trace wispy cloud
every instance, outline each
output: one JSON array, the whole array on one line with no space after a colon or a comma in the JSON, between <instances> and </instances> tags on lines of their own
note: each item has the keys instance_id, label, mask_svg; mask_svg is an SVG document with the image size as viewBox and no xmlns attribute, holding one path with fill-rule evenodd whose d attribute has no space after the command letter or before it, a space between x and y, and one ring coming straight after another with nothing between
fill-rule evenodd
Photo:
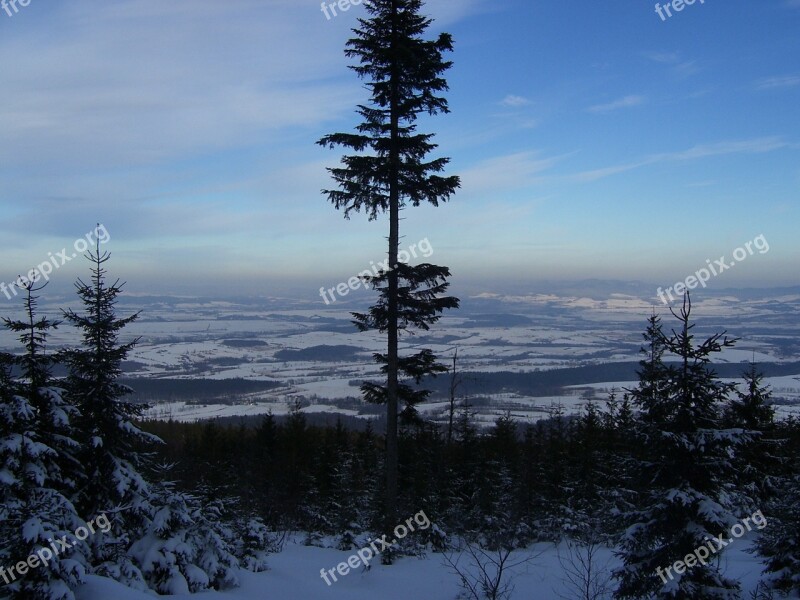
<instances>
[{"instance_id":1,"label":"wispy cloud","mask_svg":"<svg viewBox=\"0 0 800 600\"><path fill-rule=\"evenodd\" d=\"M676 75L680 77L687 77L699 73L701 70L699 66L697 65L697 61L693 60L687 60L677 64L673 67L672 72Z\"/></svg>"},{"instance_id":2,"label":"wispy cloud","mask_svg":"<svg viewBox=\"0 0 800 600\"><path fill-rule=\"evenodd\" d=\"M543 157L537 152L521 152L513 154L495 157L482 161L461 173L462 187L466 193L504 190L520 188L535 182L540 174L552 168L562 157Z\"/></svg>"},{"instance_id":3,"label":"wispy cloud","mask_svg":"<svg viewBox=\"0 0 800 600\"><path fill-rule=\"evenodd\" d=\"M492 117L499 119L511 126L515 130L536 128L539 124L539 119L531 115L530 107L533 103L530 99L518 95L510 94L496 103L504 109L492 115Z\"/></svg>"},{"instance_id":4,"label":"wispy cloud","mask_svg":"<svg viewBox=\"0 0 800 600\"><path fill-rule=\"evenodd\" d=\"M531 101L524 97L516 95L507 95L499 104L502 106L514 108L530 105Z\"/></svg>"},{"instance_id":5,"label":"wispy cloud","mask_svg":"<svg viewBox=\"0 0 800 600\"><path fill-rule=\"evenodd\" d=\"M666 64L674 64L680 61L680 57L679 53L675 52L649 52L645 53L645 57L655 62Z\"/></svg>"},{"instance_id":6,"label":"wispy cloud","mask_svg":"<svg viewBox=\"0 0 800 600\"><path fill-rule=\"evenodd\" d=\"M670 71L676 76L681 78L690 76L698 73L702 70L698 65L696 60L691 60L683 59L680 52L645 52L644 57L653 62L670 66Z\"/></svg>"},{"instance_id":7,"label":"wispy cloud","mask_svg":"<svg viewBox=\"0 0 800 600\"><path fill-rule=\"evenodd\" d=\"M637 95L631 95L620 98L609 103L596 105L587 108L588 112L599 113L604 113L626 108L638 106L644 102L644 97Z\"/></svg>"},{"instance_id":8,"label":"wispy cloud","mask_svg":"<svg viewBox=\"0 0 800 600\"><path fill-rule=\"evenodd\" d=\"M300 10L270 10L267 18L260 2L238 2L236 10L222 11L216 0L194 0L190 11L176 5L135 0L120 0L108 4L95 1L62 4L56 14L39 17L60 20L59 36L16 35L0 40L1 54L18 58L0 62L0 75L5 93L16 101L0 105L0 161L5 165L43 164L50 168L99 168L158 163L175 158L182 160L230 148L246 147L266 139L275 139L288 128L318 125L344 114L360 96L358 88L349 82L330 81L332 70L346 70L336 34L323 19L311 21ZM314 34L317 44L311 49L303 40Z\"/></svg>"},{"instance_id":9,"label":"wispy cloud","mask_svg":"<svg viewBox=\"0 0 800 600\"><path fill-rule=\"evenodd\" d=\"M739 141L726 141L715 143L697 145L686 150L670 153L664 153L646 156L640 160L609 167L582 172L576 175L575 179L581 181L593 181L653 164L668 162L677 162L724 155L737 154L754 154L763 153L790 147L791 145L778 136L773 136Z\"/></svg>"},{"instance_id":10,"label":"wispy cloud","mask_svg":"<svg viewBox=\"0 0 800 600\"><path fill-rule=\"evenodd\" d=\"M755 84L756 89L761 90L767 90L779 88L794 87L800 85L800 75L787 75L783 76L778 76L765 78L758 80Z\"/></svg>"},{"instance_id":11,"label":"wispy cloud","mask_svg":"<svg viewBox=\"0 0 800 600\"><path fill-rule=\"evenodd\" d=\"M428 0L424 5L424 13L428 14L434 18L436 28L446 28L466 17L498 10L492 3L485 0L464 0L457 2L450 0ZM297 0L289 0L293 5Z\"/></svg>"}]
</instances>

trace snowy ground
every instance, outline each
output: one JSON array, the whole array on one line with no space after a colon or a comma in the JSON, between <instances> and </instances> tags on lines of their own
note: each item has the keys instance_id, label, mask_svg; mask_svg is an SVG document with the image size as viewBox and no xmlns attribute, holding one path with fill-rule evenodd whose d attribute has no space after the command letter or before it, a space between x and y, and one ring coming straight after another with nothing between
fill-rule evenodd
<instances>
[{"instance_id":1,"label":"snowy ground","mask_svg":"<svg viewBox=\"0 0 800 600\"><path fill-rule=\"evenodd\" d=\"M325 548L309 547L298 544L287 544L283 552L269 557L270 570L259 574L241 572L241 587L229 591L173 596L177 599L285 600L289 599L372 600L379 598L386 600L456 600L460 591L458 577L450 571L441 554L430 553L424 558L403 558L391 567L382 566L376 561L369 572L355 571L329 586L320 578L320 569L334 568L354 553ZM514 581L516 589L510 598L516 600L547 600L574 599L579 597L565 581L564 569L558 556L565 556L566 545L538 544L529 550L534 557L530 563L517 571ZM746 552L752 542L742 538L730 545L722 561L722 569L741 582L744 598L755 587L759 579L761 566L755 557ZM127 589L112 581L91 576L88 581L77 593L78 600L144 600L153 596ZM610 550L603 550L597 566L607 570L618 564Z\"/></svg>"}]
</instances>

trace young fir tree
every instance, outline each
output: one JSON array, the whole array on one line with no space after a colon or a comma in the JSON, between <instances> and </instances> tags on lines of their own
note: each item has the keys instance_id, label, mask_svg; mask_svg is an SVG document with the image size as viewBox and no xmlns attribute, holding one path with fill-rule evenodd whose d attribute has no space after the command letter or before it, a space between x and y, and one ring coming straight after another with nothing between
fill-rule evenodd
<instances>
[{"instance_id":1,"label":"young fir tree","mask_svg":"<svg viewBox=\"0 0 800 600\"><path fill-rule=\"evenodd\" d=\"M610 504L602 518L603 530L616 540L621 532L619 516L628 514L634 509L638 494L637 489L636 466L643 444L641 439L638 416L634 409L629 391L625 391L620 400L613 389L606 402L606 409L603 415L603 428L605 435L606 461L604 467L604 489L607 499Z\"/></svg>"},{"instance_id":2,"label":"young fir tree","mask_svg":"<svg viewBox=\"0 0 800 600\"><path fill-rule=\"evenodd\" d=\"M643 410L646 417L651 420L662 419L666 416L661 413L668 405L663 402L663 391L666 387L668 378L667 369L663 361L663 356L666 349L666 342L660 317L654 313L648 318L646 331L643 335L645 344L640 351L645 357L639 362L640 368L637 372L639 383L635 391L625 390L634 394L635 401Z\"/></svg>"},{"instance_id":3,"label":"young fir tree","mask_svg":"<svg viewBox=\"0 0 800 600\"><path fill-rule=\"evenodd\" d=\"M569 471L571 476L568 484L571 494L566 503L569 510L570 521L568 525L567 535L585 544L605 541L604 536L609 530L607 521L617 520L618 511L618 488L612 487L612 483L620 483L612 450L610 436L602 413L595 403L589 400L583 408L583 412L575 422L571 438L572 465Z\"/></svg>"},{"instance_id":4,"label":"young fir tree","mask_svg":"<svg viewBox=\"0 0 800 600\"><path fill-rule=\"evenodd\" d=\"M46 284L37 287L33 281L25 285L25 319L17 321L3 319L8 329L19 334L19 339L26 350L15 359L20 372L22 392L36 411L36 427L40 436L58 455L52 463L50 475L52 480L59 482L59 490L67 496L72 495L83 475L77 453L78 443L75 439L75 422L79 414L78 409L63 397L63 389L57 385L51 372L62 356L46 352L48 333L60 326L60 322L45 317L37 317L38 296L33 295L44 288Z\"/></svg>"},{"instance_id":5,"label":"young fir tree","mask_svg":"<svg viewBox=\"0 0 800 600\"><path fill-rule=\"evenodd\" d=\"M800 476L795 476L792 480L788 480L786 485L780 485L781 496L770 504L772 505L768 527L764 529L762 537L758 541L759 552L765 559L766 580L769 587L788 597L800 597L800 546L798 542L800 538Z\"/></svg>"},{"instance_id":6,"label":"young fir tree","mask_svg":"<svg viewBox=\"0 0 800 600\"><path fill-rule=\"evenodd\" d=\"M757 548L761 556L765 558L766 583L770 588L790 597L800 597L800 528L800 422L791 417L777 424L778 433L783 440L782 449L788 471L778 478L775 492L767 503L764 511L768 516L768 523L757 542Z\"/></svg>"},{"instance_id":7,"label":"young fir tree","mask_svg":"<svg viewBox=\"0 0 800 600\"><path fill-rule=\"evenodd\" d=\"M73 532L84 525L67 496L72 493L79 478L76 468L75 449L71 420L77 412L64 399L52 376L52 369L57 357L46 353L48 333L58 324L46 317L37 317L37 292L45 286L35 287L35 281L25 285L25 320L4 319L5 328L18 334L25 351L14 358L4 355L0 371L0 421L0 537L3 541L0 557L3 565L15 565L16 571L3 569L0 575L3 593L12 599L73 600L72 589L82 580L88 549L74 538ZM16 566L30 556L38 556L37 566L22 574ZM51 545L51 541L65 538L77 542L69 548ZM17 367L20 376L12 378L9 370L12 365Z\"/></svg>"},{"instance_id":8,"label":"young fir tree","mask_svg":"<svg viewBox=\"0 0 800 600\"><path fill-rule=\"evenodd\" d=\"M448 112L447 100L439 94L448 88L442 75L452 64L443 59L443 53L452 50L452 36L442 33L433 42L422 38L432 21L421 15L422 0L374 0L364 6L372 18L360 20L354 37L347 42L346 57L357 59L359 64L350 67L366 82L371 94L371 105L360 105L357 112L363 120L355 133L338 133L325 136L317 143L329 147L342 146L356 153L343 157L343 167L328 169L340 189L324 191L330 201L348 217L351 211L364 211L372 221L381 213L389 212L388 263L375 277L364 277L381 295L368 314L354 314L357 326L362 330L373 329L387 336L387 352L375 356L386 375L385 385L365 384L363 390L368 401L385 402L387 409L385 527L388 532L396 525L398 473L398 416L400 404L404 403L408 415L413 417L413 405L426 395L401 381L401 376L418 381L426 375L444 370L428 349L402 359L398 352L399 332L412 327L427 329L444 309L457 307L458 299L443 296L448 287L449 269L429 264L414 266L399 261L400 211L409 205L432 204L447 201L460 185L458 177L440 175L450 160L446 158L425 159L437 147L431 140L433 135L416 132L416 120L423 112L431 115Z\"/></svg>"},{"instance_id":9,"label":"young fir tree","mask_svg":"<svg viewBox=\"0 0 800 600\"><path fill-rule=\"evenodd\" d=\"M755 431L765 431L773 425L774 417L774 409L771 405L771 392L768 386L763 383L763 373L759 372L756 364L752 362L748 371L743 374L745 391L737 390L736 397L731 400L728 411L728 418L732 425Z\"/></svg>"},{"instance_id":10,"label":"young fir tree","mask_svg":"<svg viewBox=\"0 0 800 600\"><path fill-rule=\"evenodd\" d=\"M125 344L117 343L121 330L137 318L139 313L123 318L116 318L115 306L123 285L118 280L108 285L104 264L111 258L109 253L100 251L98 242L93 252L88 252L85 257L92 263L90 283L77 280L75 287L84 308L83 312L63 311L67 322L79 329L82 335L82 347L66 353L69 372L66 382L69 400L79 408L81 415L77 422L81 444L80 459L86 470L84 481L75 501L81 513L90 517L106 513L112 528L106 533L100 532L91 538L93 561L101 573L126 581L140 579L140 575L125 557L125 553L137 531L140 531L152 509L149 503L150 487L139 472L142 462L142 450L146 445L161 442L158 438L141 430L135 423L145 406L124 400L132 389L117 383L121 372L121 364L135 344L135 340Z\"/></svg>"},{"instance_id":11,"label":"young fir tree","mask_svg":"<svg viewBox=\"0 0 800 600\"><path fill-rule=\"evenodd\" d=\"M741 495L742 513L751 514L759 508L773 493L773 475L777 475L775 466L781 462L773 453L779 443L766 437L774 427L774 409L771 405L771 392L768 386L763 384L763 374L759 372L755 363L751 363L749 370L744 373L744 391L737 390L736 395L729 403L726 413L726 420L729 427L738 427L752 434L752 438L741 449L737 457L737 480Z\"/></svg>"},{"instance_id":12,"label":"young fir tree","mask_svg":"<svg viewBox=\"0 0 800 600\"><path fill-rule=\"evenodd\" d=\"M626 484L617 486L618 493L625 496L622 505L627 502L629 506L621 512L628 517L627 525L634 516L633 510L643 491L648 494L651 481L651 473L643 465L652 464L652 438L659 435L651 424L667 418L663 412L669 408L662 398L670 374L663 360L667 345L661 319L654 311L647 320L647 327L642 335L644 344L640 347L641 358L637 372L638 384L634 390L625 388L622 401L618 408L615 401L609 408L614 415L612 425L616 433L615 456L614 460L620 468L616 473L625 479Z\"/></svg>"},{"instance_id":13,"label":"young fir tree","mask_svg":"<svg viewBox=\"0 0 800 600\"><path fill-rule=\"evenodd\" d=\"M129 552L152 590L163 595L193 593L209 589L223 589L238 586L236 570L240 565L234 556L235 544L232 532L222 525L223 512L220 501L202 505L198 498L175 490L171 481L155 487L152 504L156 507L151 519L146 523L144 535L133 543Z\"/></svg>"},{"instance_id":14,"label":"young fir tree","mask_svg":"<svg viewBox=\"0 0 800 600\"><path fill-rule=\"evenodd\" d=\"M514 502L516 484L519 480L520 460L519 428L509 411L495 420L494 426L482 440L484 455L479 468L474 472L477 477L473 484L478 491L477 504L480 531L478 532L481 546L492 550L524 548L532 541L530 528L525 522L519 504Z\"/></svg>"},{"instance_id":15,"label":"young fir tree","mask_svg":"<svg viewBox=\"0 0 800 600\"><path fill-rule=\"evenodd\" d=\"M722 334L716 334L697 345L694 340L690 297L686 294L680 313L673 312L681 326L668 337L655 331L654 345L660 345L680 359L678 366L657 367L657 372L663 373L663 381L643 381L643 385L631 393L641 412L649 455L640 467L648 477L642 505L632 516L633 525L628 529L621 543L623 566L615 572L620 583L616 598L727 599L737 597L738 584L720 574L716 561L703 564L696 561L681 573L672 566L720 535L724 538L737 517L729 507L727 483L733 481L732 450L747 438L740 429L723 429L721 407L734 386L720 380L710 367L710 357L735 343Z\"/></svg>"}]
</instances>

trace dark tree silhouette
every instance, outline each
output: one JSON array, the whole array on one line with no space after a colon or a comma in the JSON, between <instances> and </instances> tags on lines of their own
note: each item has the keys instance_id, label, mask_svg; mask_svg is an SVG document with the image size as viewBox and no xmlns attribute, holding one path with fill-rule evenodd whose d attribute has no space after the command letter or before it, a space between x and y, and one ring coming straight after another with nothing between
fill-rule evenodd
<instances>
[{"instance_id":1,"label":"dark tree silhouette","mask_svg":"<svg viewBox=\"0 0 800 600\"><path fill-rule=\"evenodd\" d=\"M118 564L124 551L131 543L130 535L141 528L149 511L149 485L139 473L142 462L142 450L149 444L160 442L158 438L139 429L135 422L146 406L124 400L132 389L117 382L121 372L121 364L137 341L118 344L119 332L138 317L138 313L124 318L116 318L115 305L123 286L118 280L108 286L104 264L111 258L108 252L101 253L98 242L94 251L85 255L92 264L90 283L78 279L75 286L85 310L80 314L71 310L63 311L66 321L81 331L83 347L65 352L69 372L66 383L69 400L81 411L77 422L81 444L80 459L87 470L84 483L77 496L77 505L82 515L92 516L106 513L113 527L109 533L96 535L90 540L94 564L101 565L107 561Z\"/></svg>"},{"instance_id":2,"label":"dark tree silhouette","mask_svg":"<svg viewBox=\"0 0 800 600\"><path fill-rule=\"evenodd\" d=\"M0 458L0 538L3 542L0 552L0 565L8 565L49 545L49 539L59 539L85 524L80 520L70 499L81 477L76 456L77 443L74 439L73 421L77 413L65 400L51 371L59 356L47 352L48 333L59 323L37 313L37 292L44 288L31 281L22 287L25 294L25 317L19 320L3 319L6 328L17 334L25 352L15 357L2 356L0 367ZM47 568L31 569L23 576L12 577L3 572L4 596L12 599L74 600L72 589L81 581L88 551L84 543L79 543L62 554L53 556ZM13 378L8 367L17 366L18 377Z\"/></svg>"},{"instance_id":3,"label":"dark tree silhouette","mask_svg":"<svg viewBox=\"0 0 800 600\"><path fill-rule=\"evenodd\" d=\"M398 351L399 332L413 327L426 329L437 320L444 309L458 307L458 299L444 296L448 286L449 269L431 264L412 266L398 263L400 212L403 208L428 203L434 206L449 199L460 185L458 176L439 176L449 162L448 158L425 159L437 147L431 140L434 135L416 132L416 120L423 112L431 115L448 112L447 100L439 95L449 87L442 75L452 64L441 56L452 49L452 37L444 32L431 42L422 38L432 21L421 15L422 2L418 0L376 0L364 6L372 18L360 20L354 36L346 44L345 55L358 61L352 68L371 91L371 105L359 105L357 111L362 120L354 133L336 133L325 136L317 143L329 147L342 146L356 153L342 157L343 166L328 169L340 189L323 191L338 210L343 208L346 219L354 211L364 211L371 221L383 213L389 212L388 269L366 279L381 296L366 314L353 314L360 330L376 330L387 335L387 352L374 355L386 376L385 386L366 382L362 388L367 401L387 403L385 526L389 532L395 525L398 488L398 417L400 401L404 403L404 415L414 417L413 405L425 398L427 392L415 389L409 382L419 383L425 376L446 370L428 349L411 356L400 357ZM411 381L401 382L401 374Z\"/></svg>"},{"instance_id":4,"label":"dark tree silhouette","mask_svg":"<svg viewBox=\"0 0 800 600\"><path fill-rule=\"evenodd\" d=\"M737 520L726 484L734 478L732 450L742 445L749 437L740 429L725 429L722 416L723 404L735 386L720 380L710 365L711 357L736 342L722 333L713 335L700 343L695 342L691 320L691 302L687 292L682 308L674 314L680 326L668 336L663 334L655 318L651 318L646 337L651 343L646 369L641 370L641 386L630 393L640 409L648 453L638 466L648 479L641 507L631 515L631 525L622 540L620 552L624 565L615 573L620 582L616 598L726 599L734 596L739 584L723 576L713 563L687 565L685 570L672 570L673 565L717 536L727 536L728 528ZM661 349L678 357L679 363L665 368L660 364Z\"/></svg>"}]
</instances>

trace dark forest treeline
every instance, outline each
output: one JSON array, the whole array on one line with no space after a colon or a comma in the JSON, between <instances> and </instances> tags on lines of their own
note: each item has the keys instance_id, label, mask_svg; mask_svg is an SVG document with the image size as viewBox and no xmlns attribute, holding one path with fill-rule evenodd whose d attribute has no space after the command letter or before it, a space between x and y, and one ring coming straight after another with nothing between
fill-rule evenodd
<instances>
[{"instance_id":1,"label":"dark forest treeline","mask_svg":"<svg viewBox=\"0 0 800 600\"><path fill-rule=\"evenodd\" d=\"M607 540L613 540L625 525L621 515L649 485L648 479L635 479L627 466L645 453L638 418L629 399L613 397L604 402L587 403L580 417L560 416L522 426L506 415L485 431L477 429L463 410L453 439L448 443L443 427L425 423L403 427L399 436L403 515L422 510L451 533L503 531L512 523L519 531L519 545L535 540L551 540L597 524ZM338 422L331 426L311 425L303 413L295 410L286 419L265 415L257 426L214 422L147 421L141 426L165 441L158 454L163 461L177 464L170 473L185 490L207 489L236 499L244 512L254 511L270 525L340 535L368 530L379 525L383 438L368 424L363 431L355 431ZM742 466L742 473L757 466L762 482L791 474L800 445L800 421L789 419L772 423L763 433L760 444L769 449L774 459L764 464Z\"/></svg>"},{"instance_id":2,"label":"dark forest treeline","mask_svg":"<svg viewBox=\"0 0 800 600\"><path fill-rule=\"evenodd\" d=\"M494 394L508 392L534 396L562 395L565 387L623 381L634 381L638 379L639 362L627 361L532 371L462 372L462 379L472 394ZM759 371L766 377L774 377L800 374L800 362L794 361L785 363L767 362L759 363ZM743 363L718 363L713 366L718 376L726 378L736 378L742 375ZM425 380L425 387L438 395L446 394L448 383L445 378ZM675 364L664 360L666 365Z\"/></svg>"}]
</instances>

